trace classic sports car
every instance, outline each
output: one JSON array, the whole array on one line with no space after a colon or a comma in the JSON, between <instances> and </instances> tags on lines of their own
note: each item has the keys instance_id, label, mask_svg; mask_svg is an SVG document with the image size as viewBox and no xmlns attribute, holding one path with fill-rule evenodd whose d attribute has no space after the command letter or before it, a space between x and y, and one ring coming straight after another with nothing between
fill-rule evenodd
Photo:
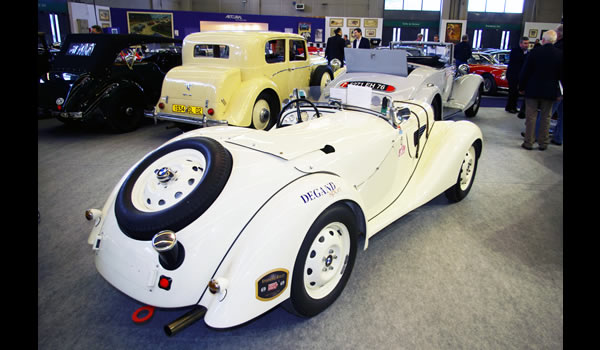
<instances>
[{"instance_id":1,"label":"classic sports car","mask_svg":"<svg viewBox=\"0 0 600 350\"><path fill-rule=\"evenodd\" d=\"M127 34L69 34L56 57L47 76L41 80L39 86L41 107L63 122L69 124L107 124L115 132L127 132L136 129L142 121L145 109L151 109L157 101L165 74L170 69L181 64L180 40L154 36Z\"/></svg>"},{"instance_id":2,"label":"classic sports car","mask_svg":"<svg viewBox=\"0 0 600 350\"><path fill-rule=\"evenodd\" d=\"M183 49L183 65L172 70L166 75L160 98L153 112L149 117L199 126L225 124L269 130L276 122L281 106L289 97L294 88L309 89L314 99L318 99L322 89L336 76L346 70L329 67L325 58L308 54L305 37L297 34L277 32L226 32L203 32L190 34L184 38Z\"/></svg>"},{"instance_id":3,"label":"classic sports car","mask_svg":"<svg viewBox=\"0 0 600 350\"><path fill-rule=\"evenodd\" d=\"M421 101L431 105L434 111L435 120L440 120L448 118L457 113L464 112L467 117L474 117L479 109L483 84L481 77L475 74L468 74L468 65L463 65L457 69L453 62L453 45L436 42L390 42L390 49L364 50L345 48L345 54L347 65L347 72L335 79L324 89L322 99L326 100L331 97L330 89L346 88L351 85L356 86L367 86L385 95L393 95L395 99ZM382 98L377 98L372 101L373 108L378 108ZM379 72L384 72L382 77L378 76ZM371 108L368 104L362 104L366 107ZM395 67L392 62L398 63Z\"/></svg>"},{"instance_id":4,"label":"classic sports car","mask_svg":"<svg viewBox=\"0 0 600 350\"><path fill-rule=\"evenodd\" d=\"M483 144L481 130L471 121L439 121L429 104L416 99L404 100L368 87L352 86L340 90L347 93L346 101L312 102L304 98L294 99L284 106L276 126L268 131L230 126L219 126L195 129L166 142L130 168L113 189L102 209L88 209L85 217L94 223L88 241L94 252L96 269L109 283L130 297L158 308L192 307L189 312L164 327L165 332L171 336L201 317L210 327L225 328L242 324L281 304L292 313L307 317L318 314L335 301L344 288L355 263L358 235L365 235L364 250L372 236L400 217L443 193L452 202L463 200L471 190ZM362 98L383 100L378 110L356 106ZM378 74L374 83L385 84L386 75Z\"/></svg>"},{"instance_id":5,"label":"classic sports car","mask_svg":"<svg viewBox=\"0 0 600 350\"><path fill-rule=\"evenodd\" d=\"M472 73L477 74L482 76L484 82L483 89L483 93L489 95L495 95L498 89L508 90L508 83L506 76L507 65L501 64L493 58L490 54L481 52L473 52L472 57L467 62L469 66L469 71Z\"/></svg>"}]
</instances>

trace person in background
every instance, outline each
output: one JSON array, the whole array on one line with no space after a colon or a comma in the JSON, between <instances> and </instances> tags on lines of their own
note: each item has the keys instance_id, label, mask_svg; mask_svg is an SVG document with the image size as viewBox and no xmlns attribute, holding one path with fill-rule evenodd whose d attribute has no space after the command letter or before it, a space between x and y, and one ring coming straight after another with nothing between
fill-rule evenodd
<instances>
[{"instance_id":1,"label":"person in background","mask_svg":"<svg viewBox=\"0 0 600 350\"><path fill-rule=\"evenodd\" d=\"M435 34L433 37L433 41L435 42L439 42L439 35Z\"/></svg>"},{"instance_id":2,"label":"person in background","mask_svg":"<svg viewBox=\"0 0 600 350\"><path fill-rule=\"evenodd\" d=\"M454 56L456 64L456 67L458 67L462 64L467 64L468 59L472 57L471 47L469 43L469 38L467 34L464 34L461 39L461 42L455 45L454 52Z\"/></svg>"},{"instance_id":3,"label":"person in background","mask_svg":"<svg viewBox=\"0 0 600 350\"><path fill-rule=\"evenodd\" d=\"M558 117L557 122L554 129L553 136L550 142L556 145L562 145L563 139L563 98L560 98L560 100L554 103L552 109L551 115L554 115L554 113L558 113ZM553 46L563 52L563 24L560 24L556 29L557 37L557 41ZM560 95L563 95L562 91Z\"/></svg>"},{"instance_id":4,"label":"person in background","mask_svg":"<svg viewBox=\"0 0 600 350\"><path fill-rule=\"evenodd\" d=\"M534 48L527 56L519 76L519 92L525 95L526 111L526 121L525 140L521 146L528 150L533 149L533 144L536 140L535 135L537 111L540 108L540 118L539 133L537 139L539 150L546 150L549 142L549 132L552 104L560 97L559 84L563 78L563 56L561 50L553 46L557 36L555 30L550 30L545 32L542 38L542 46L538 48Z\"/></svg>"},{"instance_id":5,"label":"person in background","mask_svg":"<svg viewBox=\"0 0 600 350\"><path fill-rule=\"evenodd\" d=\"M345 41L345 47L349 47L347 48L351 47L351 43L349 39L348 40L348 36L349 35L345 34L344 33L343 38Z\"/></svg>"},{"instance_id":6,"label":"person in background","mask_svg":"<svg viewBox=\"0 0 600 350\"><path fill-rule=\"evenodd\" d=\"M370 49L370 45L369 40L363 37L362 36L362 30L359 28L355 28L352 33L355 39L352 43L352 48L359 48Z\"/></svg>"},{"instance_id":7,"label":"person in background","mask_svg":"<svg viewBox=\"0 0 600 350\"><path fill-rule=\"evenodd\" d=\"M94 34L101 34L103 33L102 28L98 25L93 25L91 28L91 33Z\"/></svg>"},{"instance_id":8,"label":"person in background","mask_svg":"<svg viewBox=\"0 0 600 350\"><path fill-rule=\"evenodd\" d=\"M507 103L505 107L505 110L510 113L518 113L517 108L517 104L519 95L518 88L518 83L519 75L527 54L529 45L529 37L522 37L519 41L519 46L511 48L510 58L506 74L509 89L508 94ZM522 102L521 110L524 118L524 111L523 104Z\"/></svg>"},{"instance_id":9,"label":"person in background","mask_svg":"<svg viewBox=\"0 0 600 350\"><path fill-rule=\"evenodd\" d=\"M338 58L341 62L341 67L345 66L344 65L344 55L345 41L341 36L342 32L341 28L334 29L334 36L328 38L326 46L325 55L330 65L332 60Z\"/></svg>"},{"instance_id":10,"label":"person in background","mask_svg":"<svg viewBox=\"0 0 600 350\"><path fill-rule=\"evenodd\" d=\"M423 41L423 34L421 33L420 32L417 36L416 41Z\"/></svg>"}]
</instances>

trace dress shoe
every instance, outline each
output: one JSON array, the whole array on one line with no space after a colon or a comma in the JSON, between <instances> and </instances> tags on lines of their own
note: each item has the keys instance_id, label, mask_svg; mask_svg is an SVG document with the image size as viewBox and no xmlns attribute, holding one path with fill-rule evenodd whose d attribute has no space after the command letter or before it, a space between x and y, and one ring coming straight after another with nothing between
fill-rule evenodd
<instances>
[{"instance_id":1,"label":"dress shoe","mask_svg":"<svg viewBox=\"0 0 600 350\"><path fill-rule=\"evenodd\" d=\"M543 151L547 149L547 145L539 145L538 149L541 151Z\"/></svg>"},{"instance_id":2,"label":"dress shoe","mask_svg":"<svg viewBox=\"0 0 600 350\"><path fill-rule=\"evenodd\" d=\"M515 109L506 109L504 110L510 113L515 114L519 112Z\"/></svg>"},{"instance_id":3,"label":"dress shoe","mask_svg":"<svg viewBox=\"0 0 600 350\"><path fill-rule=\"evenodd\" d=\"M526 143L522 143L521 147L528 150L532 150L534 148L531 146L526 145Z\"/></svg>"}]
</instances>

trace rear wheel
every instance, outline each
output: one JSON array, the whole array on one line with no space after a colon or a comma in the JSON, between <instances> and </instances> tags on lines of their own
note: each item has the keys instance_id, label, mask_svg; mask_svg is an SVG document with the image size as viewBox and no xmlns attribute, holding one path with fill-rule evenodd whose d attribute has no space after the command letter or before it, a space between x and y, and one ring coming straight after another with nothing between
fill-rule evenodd
<instances>
[{"instance_id":1,"label":"rear wheel","mask_svg":"<svg viewBox=\"0 0 600 350\"><path fill-rule=\"evenodd\" d=\"M306 317L314 316L324 310L336 300L344 288L349 278L355 261L357 246L357 230L352 210L342 205L334 205L325 210L315 221L310 228L297 255L293 271L290 300L285 305L286 309L295 314Z\"/></svg>"},{"instance_id":2,"label":"rear wheel","mask_svg":"<svg viewBox=\"0 0 600 350\"><path fill-rule=\"evenodd\" d=\"M277 118L279 114L278 101L277 97L267 91L263 91L256 99L252 112L251 127L260 130L269 130L277 122Z\"/></svg>"},{"instance_id":3,"label":"rear wheel","mask_svg":"<svg viewBox=\"0 0 600 350\"><path fill-rule=\"evenodd\" d=\"M117 91L114 97L108 102L105 114L106 120L112 131L119 133L129 132L137 129L140 125L143 117L144 99L143 93L133 86L129 86Z\"/></svg>"}]
</instances>

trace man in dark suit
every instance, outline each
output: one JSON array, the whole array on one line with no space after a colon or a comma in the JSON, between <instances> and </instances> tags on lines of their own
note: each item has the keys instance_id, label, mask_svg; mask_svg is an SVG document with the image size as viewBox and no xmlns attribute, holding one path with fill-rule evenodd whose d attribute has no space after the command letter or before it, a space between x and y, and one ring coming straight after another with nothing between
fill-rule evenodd
<instances>
[{"instance_id":1,"label":"man in dark suit","mask_svg":"<svg viewBox=\"0 0 600 350\"><path fill-rule=\"evenodd\" d=\"M549 142L549 131L552 105L560 96L559 82L563 80L563 58L562 51L552 45L558 36L554 30L550 30L544 33L541 46L532 50L527 56L519 76L519 92L525 95L526 111L526 123L525 139L522 145L523 148L531 150L535 141L535 130L537 114L537 110L540 109L540 118L539 133L537 139L540 150L545 150Z\"/></svg>"},{"instance_id":2,"label":"man in dark suit","mask_svg":"<svg viewBox=\"0 0 600 350\"><path fill-rule=\"evenodd\" d=\"M362 36L362 32L360 28L355 28L353 31L353 35L355 39L352 43L352 48L361 48L370 49L370 45L369 40L363 37Z\"/></svg>"},{"instance_id":3,"label":"man in dark suit","mask_svg":"<svg viewBox=\"0 0 600 350\"><path fill-rule=\"evenodd\" d=\"M472 53L471 46L468 41L470 37L466 34L461 37L461 42L455 45L454 50L454 55L456 66L457 68L462 64L467 64L468 59L472 57Z\"/></svg>"},{"instance_id":4,"label":"man in dark suit","mask_svg":"<svg viewBox=\"0 0 600 350\"><path fill-rule=\"evenodd\" d=\"M344 65L344 56L345 40L341 36L342 31L340 27L334 30L334 36L328 38L326 46L325 55L330 65L332 60L338 58L341 62L341 67L345 66Z\"/></svg>"},{"instance_id":5,"label":"man in dark suit","mask_svg":"<svg viewBox=\"0 0 600 350\"><path fill-rule=\"evenodd\" d=\"M517 113L518 89L519 74L525 60L526 55L528 51L529 41L529 37L522 37L519 42L519 46L511 49L509 62L506 74L509 89L507 103L505 107L505 110L510 113Z\"/></svg>"}]
</instances>

